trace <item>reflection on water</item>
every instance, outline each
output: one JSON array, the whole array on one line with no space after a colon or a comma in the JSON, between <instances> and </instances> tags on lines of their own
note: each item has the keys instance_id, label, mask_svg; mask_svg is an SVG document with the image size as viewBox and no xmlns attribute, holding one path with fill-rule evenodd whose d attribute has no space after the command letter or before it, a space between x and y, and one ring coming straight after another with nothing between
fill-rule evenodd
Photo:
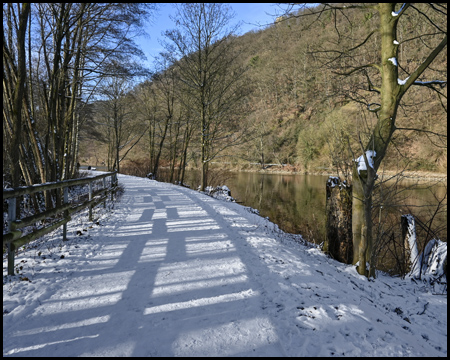
<instances>
[{"instance_id":1,"label":"reflection on water","mask_svg":"<svg viewBox=\"0 0 450 360\"><path fill-rule=\"evenodd\" d=\"M325 185L327 177L310 175L277 175L253 173L238 173L230 182L229 186L232 196L245 205L258 209L261 215L268 218L279 226L283 230L290 233L300 233L307 237L310 232L319 232L323 237L325 233Z\"/></svg>"},{"instance_id":2,"label":"reflection on water","mask_svg":"<svg viewBox=\"0 0 450 360\"><path fill-rule=\"evenodd\" d=\"M266 174L246 172L231 173L224 182L231 189L231 194L236 200L244 205L258 209L263 217L267 217L285 231L291 233L298 233L307 236L304 230L316 228L323 234L325 225L325 200L326 195L325 186L328 176L320 175L298 175ZM437 202L428 185L416 185L413 190L406 189L416 183L409 181L403 181L400 187L403 190L398 198L403 200L406 205L396 207L398 214L407 212L407 205L416 215L429 213L424 205L432 205L433 210ZM192 170L187 173L185 183L196 189L200 182L200 175L199 171ZM445 196L446 190L444 186L435 186L430 187L439 199ZM446 233L442 237L446 239Z\"/></svg>"},{"instance_id":3,"label":"reflection on water","mask_svg":"<svg viewBox=\"0 0 450 360\"><path fill-rule=\"evenodd\" d=\"M325 219L325 190L326 176L265 174L242 172L228 173L224 182L231 190L231 194L240 204L260 210L260 216L267 217L284 231L289 233L306 234L313 229L324 235ZM196 189L200 182L200 171L191 170L186 173L185 183ZM162 178L164 173L159 173Z\"/></svg>"}]
</instances>

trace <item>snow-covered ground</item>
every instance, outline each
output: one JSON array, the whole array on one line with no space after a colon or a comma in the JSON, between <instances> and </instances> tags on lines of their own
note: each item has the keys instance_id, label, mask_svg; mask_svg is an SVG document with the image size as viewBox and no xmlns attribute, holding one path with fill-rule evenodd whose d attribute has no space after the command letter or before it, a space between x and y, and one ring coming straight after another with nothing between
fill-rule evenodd
<instances>
[{"instance_id":1,"label":"snow-covered ground","mask_svg":"<svg viewBox=\"0 0 450 360\"><path fill-rule=\"evenodd\" d=\"M193 190L142 178L119 175L119 182L125 186L125 192L111 213L101 215L97 224L90 224L85 214L68 224L69 241L62 244L59 231L44 237L48 242L37 241L15 258L19 275L6 277L6 260L3 261L3 355L16 356L425 356L447 356L447 296L433 294L425 285L380 274L371 282L356 273L354 266L341 264L327 257L316 248L302 243L301 237L284 233L275 225L239 204L217 200Z\"/></svg>"}]
</instances>

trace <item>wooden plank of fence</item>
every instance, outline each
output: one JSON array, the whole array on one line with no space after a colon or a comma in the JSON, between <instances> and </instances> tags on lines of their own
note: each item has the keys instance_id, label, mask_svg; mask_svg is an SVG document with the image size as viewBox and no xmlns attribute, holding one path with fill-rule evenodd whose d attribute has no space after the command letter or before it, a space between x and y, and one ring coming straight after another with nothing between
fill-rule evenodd
<instances>
[{"instance_id":1,"label":"wooden plank of fence","mask_svg":"<svg viewBox=\"0 0 450 360\"><path fill-rule=\"evenodd\" d=\"M82 185L107 177L111 176L112 178L117 179L116 172L109 173L103 174L97 176L84 178L80 179L66 180L58 182L54 182L46 183L14 188L12 189L3 189L3 199L6 199L14 197L18 197L22 195L28 194L32 194L36 192L57 189L62 188L67 186Z\"/></svg>"},{"instance_id":2,"label":"wooden plank of fence","mask_svg":"<svg viewBox=\"0 0 450 360\"><path fill-rule=\"evenodd\" d=\"M14 255L17 248L50 232L63 225L63 240L66 240L66 235L67 231L66 224L71 219L70 214L80 210L89 205L89 220L92 221L92 209L107 198L108 192L111 192L111 201L117 184L117 172L112 172L92 177L42 184L3 190L3 198L8 200L8 233L3 235L3 245L8 244L8 275L14 275ZM63 198L63 205L23 219L16 219L16 198L27 194L31 194L41 191L53 190L56 189L64 189ZM83 185L89 183L89 199L81 204L74 206L68 202L68 186ZM47 227L42 228L24 236L18 229L31 225L42 219L62 213L63 213L63 218ZM102 178L104 188L93 192L91 183ZM111 177L110 188L106 190L106 177Z\"/></svg>"}]
</instances>

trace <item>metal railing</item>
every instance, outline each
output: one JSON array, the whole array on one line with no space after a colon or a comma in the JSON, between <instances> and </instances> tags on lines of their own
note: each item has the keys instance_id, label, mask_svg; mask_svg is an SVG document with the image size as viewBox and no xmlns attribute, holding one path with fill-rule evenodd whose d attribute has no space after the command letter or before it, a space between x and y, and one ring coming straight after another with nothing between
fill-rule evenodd
<instances>
[{"instance_id":1,"label":"metal railing","mask_svg":"<svg viewBox=\"0 0 450 360\"><path fill-rule=\"evenodd\" d=\"M8 200L8 226L7 231L3 236L3 246L8 245L8 275L14 275L14 262L15 250L19 247L28 243L56 229L63 225L63 241L67 240L67 222L71 220L70 214L89 207L89 221L93 221L92 214L92 209L100 203L105 201L109 193L112 201L117 187L117 172L111 172L96 176L84 178L48 183L34 185L3 190L3 200ZM26 194L30 195L37 192L54 190L59 189L63 191L63 204L56 207L21 219L17 219L16 209L17 199ZM88 199L81 203L70 202L68 190L70 186L81 185L89 184ZM52 223L48 226L33 231L25 235L20 229L32 225L41 220L62 214L62 218ZM93 181L103 179L103 188L93 192ZM111 177L108 188L106 178Z\"/></svg>"}]
</instances>

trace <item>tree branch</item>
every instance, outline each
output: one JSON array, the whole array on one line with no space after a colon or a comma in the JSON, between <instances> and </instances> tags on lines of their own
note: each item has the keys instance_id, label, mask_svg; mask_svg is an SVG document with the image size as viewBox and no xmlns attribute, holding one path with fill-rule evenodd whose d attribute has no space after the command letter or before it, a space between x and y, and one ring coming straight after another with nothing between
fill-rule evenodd
<instances>
[{"instance_id":1,"label":"tree branch","mask_svg":"<svg viewBox=\"0 0 450 360\"><path fill-rule=\"evenodd\" d=\"M357 67L353 69L348 72L344 73L342 73L335 71L331 71L334 73L338 75L348 76L349 75L355 72L364 68L370 67L374 67L375 68L379 71L381 72L381 68L378 64L372 63L370 64L368 64Z\"/></svg>"},{"instance_id":2,"label":"tree branch","mask_svg":"<svg viewBox=\"0 0 450 360\"><path fill-rule=\"evenodd\" d=\"M412 84L415 85L428 87L433 89L435 88L430 85L438 85L442 88L443 88L447 85L447 81L437 80L434 80L430 81L423 81L425 82L420 81L416 81Z\"/></svg>"},{"instance_id":3,"label":"tree branch","mask_svg":"<svg viewBox=\"0 0 450 360\"><path fill-rule=\"evenodd\" d=\"M443 137L447 138L447 135L437 133L427 130L412 128L402 128L396 127L395 130L408 130L421 132L430 133L437 136L442 137Z\"/></svg>"},{"instance_id":4,"label":"tree branch","mask_svg":"<svg viewBox=\"0 0 450 360\"><path fill-rule=\"evenodd\" d=\"M433 50L427 58L413 73L410 77L406 79L404 84L401 85L401 96L408 90L410 86L414 84L417 79L428 67L431 63L444 48L447 44L447 35L445 35L445 36L438 46Z\"/></svg>"}]
</instances>

